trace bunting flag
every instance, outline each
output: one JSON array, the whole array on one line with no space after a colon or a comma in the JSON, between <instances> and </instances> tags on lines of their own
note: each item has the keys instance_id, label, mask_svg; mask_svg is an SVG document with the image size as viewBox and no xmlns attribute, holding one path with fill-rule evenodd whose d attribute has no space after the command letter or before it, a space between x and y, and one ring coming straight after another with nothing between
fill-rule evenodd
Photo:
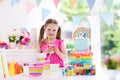
<instances>
[{"instance_id":1,"label":"bunting flag","mask_svg":"<svg viewBox=\"0 0 120 80\"><path fill-rule=\"evenodd\" d=\"M87 0L88 5L91 11L91 9L92 9L95 2L95 0Z\"/></svg>"},{"instance_id":2,"label":"bunting flag","mask_svg":"<svg viewBox=\"0 0 120 80\"><path fill-rule=\"evenodd\" d=\"M104 13L102 16L106 23L109 27L112 26L113 26L113 15L110 13Z\"/></svg>"},{"instance_id":3,"label":"bunting flag","mask_svg":"<svg viewBox=\"0 0 120 80\"><path fill-rule=\"evenodd\" d=\"M18 3L19 3L20 0L11 0L11 7Z\"/></svg>"},{"instance_id":4,"label":"bunting flag","mask_svg":"<svg viewBox=\"0 0 120 80\"><path fill-rule=\"evenodd\" d=\"M35 4L34 3L27 1L26 10L27 15L33 8L34 10Z\"/></svg>"},{"instance_id":5,"label":"bunting flag","mask_svg":"<svg viewBox=\"0 0 120 80\"><path fill-rule=\"evenodd\" d=\"M41 1L42 0L35 0L37 5L38 7L39 5Z\"/></svg>"},{"instance_id":6,"label":"bunting flag","mask_svg":"<svg viewBox=\"0 0 120 80\"><path fill-rule=\"evenodd\" d=\"M54 0L55 7L57 8L59 1L60 0Z\"/></svg>"},{"instance_id":7,"label":"bunting flag","mask_svg":"<svg viewBox=\"0 0 120 80\"><path fill-rule=\"evenodd\" d=\"M82 2L82 0L78 0L78 2Z\"/></svg>"},{"instance_id":8,"label":"bunting flag","mask_svg":"<svg viewBox=\"0 0 120 80\"><path fill-rule=\"evenodd\" d=\"M114 0L103 0L106 2L104 2L108 9L110 9L112 7L113 1Z\"/></svg>"},{"instance_id":9,"label":"bunting flag","mask_svg":"<svg viewBox=\"0 0 120 80\"><path fill-rule=\"evenodd\" d=\"M116 12L119 17L120 17L120 10L117 10Z\"/></svg>"},{"instance_id":10,"label":"bunting flag","mask_svg":"<svg viewBox=\"0 0 120 80\"><path fill-rule=\"evenodd\" d=\"M97 16L87 16L88 21L91 27L92 26L96 26L97 20Z\"/></svg>"},{"instance_id":11,"label":"bunting flag","mask_svg":"<svg viewBox=\"0 0 120 80\"><path fill-rule=\"evenodd\" d=\"M81 16L72 16L73 24L74 27L78 27L80 23L81 19Z\"/></svg>"},{"instance_id":12,"label":"bunting flag","mask_svg":"<svg viewBox=\"0 0 120 80\"><path fill-rule=\"evenodd\" d=\"M69 0L71 8L72 7L73 8L77 1L78 0Z\"/></svg>"},{"instance_id":13,"label":"bunting flag","mask_svg":"<svg viewBox=\"0 0 120 80\"><path fill-rule=\"evenodd\" d=\"M44 8L41 9L42 11L41 10L42 14L42 21L44 21L49 14L50 12L50 10Z\"/></svg>"},{"instance_id":14,"label":"bunting flag","mask_svg":"<svg viewBox=\"0 0 120 80\"><path fill-rule=\"evenodd\" d=\"M86 0L78 0L78 2L85 2L86 4Z\"/></svg>"},{"instance_id":15,"label":"bunting flag","mask_svg":"<svg viewBox=\"0 0 120 80\"><path fill-rule=\"evenodd\" d=\"M89 23L88 20L84 19L86 20L82 20L80 24L80 26L82 26L90 30L91 28Z\"/></svg>"}]
</instances>

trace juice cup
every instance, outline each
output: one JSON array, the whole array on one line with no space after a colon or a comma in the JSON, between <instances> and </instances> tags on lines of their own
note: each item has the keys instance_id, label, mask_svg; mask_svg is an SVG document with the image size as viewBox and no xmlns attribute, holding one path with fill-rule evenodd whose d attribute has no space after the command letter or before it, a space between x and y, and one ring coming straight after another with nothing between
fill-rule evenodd
<instances>
[{"instance_id":1,"label":"juice cup","mask_svg":"<svg viewBox=\"0 0 120 80\"><path fill-rule=\"evenodd\" d=\"M50 49L51 49L49 53L52 54L54 53L53 47L54 49L55 44L50 43L49 45L48 45Z\"/></svg>"}]
</instances>

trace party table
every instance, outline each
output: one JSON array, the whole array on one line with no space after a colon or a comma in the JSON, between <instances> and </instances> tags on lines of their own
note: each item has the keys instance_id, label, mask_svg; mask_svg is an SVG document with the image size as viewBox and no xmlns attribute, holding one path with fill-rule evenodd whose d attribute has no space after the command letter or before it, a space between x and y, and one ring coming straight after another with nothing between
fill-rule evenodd
<instances>
[{"instance_id":1,"label":"party table","mask_svg":"<svg viewBox=\"0 0 120 80\"><path fill-rule=\"evenodd\" d=\"M19 79L24 80L49 80L47 79L52 80L95 80L95 75L82 75L70 76L66 76L64 75L63 77L62 72L62 70L60 69L58 70L52 70L46 71L48 70L44 71L41 75L30 75L26 70L24 73L16 75L12 77L7 78L7 80L21 80Z\"/></svg>"},{"instance_id":2,"label":"party table","mask_svg":"<svg viewBox=\"0 0 120 80\"><path fill-rule=\"evenodd\" d=\"M13 77L8 78L7 80L49 80L47 79L52 80L95 80L95 76L65 76L57 75L59 76L52 75L48 75L50 76L46 75L36 76L27 75L23 73L24 74L20 74ZM53 74L54 74L54 73L53 72Z\"/></svg>"}]
</instances>

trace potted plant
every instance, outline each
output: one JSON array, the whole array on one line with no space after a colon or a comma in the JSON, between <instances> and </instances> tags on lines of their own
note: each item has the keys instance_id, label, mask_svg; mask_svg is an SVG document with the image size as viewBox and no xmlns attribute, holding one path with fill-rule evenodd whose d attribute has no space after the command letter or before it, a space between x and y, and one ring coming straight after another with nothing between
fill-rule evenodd
<instances>
[{"instance_id":1,"label":"potted plant","mask_svg":"<svg viewBox=\"0 0 120 80\"><path fill-rule=\"evenodd\" d=\"M116 80L116 76L119 72L120 73L119 69L118 71L117 68L117 64L118 64L116 60L110 56L110 58L109 56L105 62L105 64L107 68L105 71L107 75L108 74L110 80Z\"/></svg>"},{"instance_id":2,"label":"potted plant","mask_svg":"<svg viewBox=\"0 0 120 80\"><path fill-rule=\"evenodd\" d=\"M28 44L30 41L30 36L29 32L25 29L13 29L13 31L9 34L8 38L9 42L9 48L12 48L13 49L17 47L19 48L19 45L28 45Z\"/></svg>"},{"instance_id":3,"label":"potted plant","mask_svg":"<svg viewBox=\"0 0 120 80\"><path fill-rule=\"evenodd\" d=\"M109 69L116 69L117 67L117 63L114 59L110 58L109 58L106 64L106 67Z\"/></svg>"}]
</instances>

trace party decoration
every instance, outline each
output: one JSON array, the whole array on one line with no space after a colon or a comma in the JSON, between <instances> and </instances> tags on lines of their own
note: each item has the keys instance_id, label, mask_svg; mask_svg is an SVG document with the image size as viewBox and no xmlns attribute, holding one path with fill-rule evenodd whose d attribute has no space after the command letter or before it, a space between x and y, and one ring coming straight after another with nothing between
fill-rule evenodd
<instances>
[{"instance_id":1,"label":"party decoration","mask_svg":"<svg viewBox=\"0 0 120 80\"><path fill-rule=\"evenodd\" d=\"M36 67L32 66L34 67L29 67L29 74L31 75L35 75L33 76L37 75L41 75L43 72L43 67L38 67L40 66Z\"/></svg>"},{"instance_id":2,"label":"party decoration","mask_svg":"<svg viewBox=\"0 0 120 80\"><path fill-rule=\"evenodd\" d=\"M75 49L79 51L82 51L87 50L90 44L89 42L90 38L90 33L87 29L83 27L78 27L80 28L75 29L75 32L74 30L72 37L73 35Z\"/></svg>"},{"instance_id":3,"label":"party decoration","mask_svg":"<svg viewBox=\"0 0 120 80\"><path fill-rule=\"evenodd\" d=\"M46 54L44 53L40 53L36 54L36 62L43 63L44 63L46 56Z\"/></svg>"},{"instance_id":4,"label":"party decoration","mask_svg":"<svg viewBox=\"0 0 120 80\"><path fill-rule=\"evenodd\" d=\"M16 44L17 46L18 44L21 45L28 46L30 43L30 33L24 28L20 28L22 29L13 29L13 30L8 36L9 44L12 43ZM16 46L12 47L10 46L13 46L13 44L8 46L10 47L9 48L16 48Z\"/></svg>"},{"instance_id":5,"label":"party decoration","mask_svg":"<svg viewBox=\"0 0 120 80\"><path fill-rule=\"evenodd\" d=\"M35 0L37 5L38 7L39 5L41 1L42 0Z\"/></svg>"},{"instance_id":6,"label":"party decoration","mask_svg":"<svg viewBox=\"0 0 120 80\"><path fill-rule=\"evenodd\" d=\"M54 0L55 7L57 8L59 1L60 0Z\"/></svg>"},{"instance_id":7,"label":"party decoration","mask_svg":"<svg viewBox=\"0 0 120 80\"><path fill-rule=\"evenodd\" d=\"M36 63L29 65L28 69L29 67L29 73L30 75L35 76L39 75L39 76L43 73L44 67L44 63Z\"/></svg>"},{"instance_id":8,"label":"party decoration","mask_svg":"<svg viewBox=\"0 0 120 80\"><path fill-rule=\"evenodd\" d=\"M104 0L105 4L109 10L112 6L113 2L113 1L114 0Z\"/></svg>"},{"instance_id":9,"label":"party decoration","mask_svg":"<svg viewBox=\"0 0 120 80\"><path fill-rule=\"evenodd\" d=\"M109 27L112 26L113 26L113 14L109 13L106 12L106 14L105 12L102 16L106 23Z\"/></svg>"},{"instance_id":10,"label":"party decoration","mask_svg":"<svg viewBox=\"0 0 120 80\"><path fill-rule=\"evenodd\" d=\"M4 74L2 64L2 58L1 60L2 55L0 53L0 78L3 80L4 80Z\"/></svg>"},{"instance_id":11,"label":"party decoration","mask_svg":"<svg viewBox=\"0 0 120 80\"><path fill-rule=\"evenodd\" d=\"M79 26L81 20L81 16L74 16L73 14L72 18L73 22L73 26L75 27Z\"/></svg>"},{"instance_id":12,"label":"party decoration","mask_svg":"<svg viewBox=\"0 0 120 80\"><path fill-rule=\"evenodd\" d=\"M8 47L7 43L3 42L0 42L0 49L3 48L4 49L8 49Z\"/></svg>"},{"instance_id":13,"label":"party decoration","mask_svg":"<svg viewBox=\"0 0 120 80\"><path fill-rule=\"evenodd\" d=\"M8 69L7 61L8 63L6 55L4 51L2 51L0 55L2 55L0 57L1 61L0 59L1 63L0 64L1 64L3 73L4 75L4 79L9 76ZM0 78L1 80L1 76Z\"/></svg>"},{"instance_id":14,"label":"party decoration","mask_svg":"<svg viewBox=\"0 0 120 80\"><path fill-rule=\"evenodd\" d=\"M92 63L92 59L93 53L90 51L86 51L82 52L78 51L73 51L75 52L71 52L69 56L69 65L62 69L62 74L65 76L75 76L79 75L77 76L82 75L95 75L95 70L96 72L95 67L96 66Z\"/></svg>"},{"instance_id":15,"label":"party decoration","mask_svg":"<svg viewBox=\"0 0 120 80\"><path fill-rule=\"evenodd\" d=\"M33 8L34 10L35 4L29 1L27 1L26 5L27 3L26 7L26 11L27 15Z\"/></svg>"},{"instance_id":16,"label":"party decoration","mask_svg":"<svg viewBox=\"0 0 120 80\"><path fill-rule=\"evenodd\" d=\"M9 65L8 63L9 74L10 76L14 76L15 75L14 62L13 60Z\"/></svg>"},{"instance_id":17,"label":"party decoration","mask_svg":"<svg viewBox=\"0 0 120 80\"><path fill-rule=\"evenodd\" d=\"M86 26L84 27L90 30L90 25L87 19L83 20L81 20L81 22L79 26Z\"/></svg>"},{"instance_id":18,"label":"party decoration","mask_svg":"<svg viewBox=\"0 0 120 80\"><path fill-rule=\"evenodd\" d=\"M88 4L88 5L90 9L91 10L95 2L95 0L87 0Z\"/></svg>"},{"instance_id":19,"label":"party decoration","mask_svg":"<svg viewBox=\"0 0 120 80\"><path fill-rule=\"evenodd\" d=\"M18 3L20 0L11 0L11 6L12 6Z\"/></svg>"},{"instance_id":20,"label":"party decoration","mask_svg":"<svg viewBox=\"0 0 120 80\"><path fill-rule=\"evenodd\" d=\"M82 40L76 39L74 42L75 49L80 51L84 51L89 49L88 48L90 44L87 40Z\"/></svg>"},{"instance_id":21,"label":"party decoration","mask_svg":"<svg viewBox=\"0 0 120 80\"><path fill-rule=\"evenodd\" d=\"M78 0L69 0L70 4L70 7L73 8L77 1Z\"/></svg>"},{"instance_id":22,"label":"party decoration","mask_svg":"<svg viewBox=\"0 0 120 80\"><path fill-rule=\"evenodd\" d=\"M19 29L13 29L12 31L8 36L9 44L9 48L16 49L14 48L23 49L34 49L35 48L35 44L33 40L34 39L29 38L31 37L29 31L25 28L19 28L21 29L17 28Z\"/></svg>"},{"instance_id":23,"label":"party decoration","mask_svg":"<svg viewBox=\"0 0 120 80\"><path fill-rule=\"evenodd\" d=\"M74 40L77 39L87 38L90 39L90 34L89 30L83 27L79 27L77 28L76 28L72 35L72 36ZM84 33L84 37L83 35ZM79 35L79 33L80 33L80 34Z\"/></svg>"},{"instance_id":24,"label":"party decoration","mask_svg":"<svg viewBox=\"0 0 120 80\"><path fill-rule=\"evenodd\" d=\"M9 76L14 76L23 72L23 67L17 62L11 61L13 62L8 63Z\"/></svg>"},{"instance_id":25,"label":"party decoration","mask_svg":"<svg viewBox=\"0 0 120 80\"><path fill-rule=\"evenodd\" d=\"M86 4L87 0L78 0L78 2L85 2Z\"/></svg>"},{"instance_id":26,"label":"party decoration","mask_svg":"<svg viewBox=\"0 0 120 80\"><path fill-rule=\"evenodd\" d=\"M42 21L44 21L50 12L50 10L43 8L42 9Z\"/></svg>"},{"instance_id":27,"label":"party decoration","mask_svg":"<svg viewBox=\"0 0 120 80\"><path fill-rule=\"evenodd\" d=\"M95 75L96 71L95 66L92 62L92 58L93 54L90 50L92 49L89 49L90 45L90 33L88 29L84 27L80 27L76 28L73 32L72 37L74 40L74 42L75 50L70 52L68 56L68 66L66 66L66 67L62 69L62 74L65 76L72 76L87 75Z\"/></svg>"},{"instance_id":28,"label":"party decoration","mask_svg":"<svg viewBox=\"0 0 120 80\"><path fill-rule=\"evenodd\" d=\"M1 61L0 59L1 63L2 70L1 73L3 70L4 78L6 77L5 68L3 57L1 54L0 57Z\"/></svg>"}]
</instances>

